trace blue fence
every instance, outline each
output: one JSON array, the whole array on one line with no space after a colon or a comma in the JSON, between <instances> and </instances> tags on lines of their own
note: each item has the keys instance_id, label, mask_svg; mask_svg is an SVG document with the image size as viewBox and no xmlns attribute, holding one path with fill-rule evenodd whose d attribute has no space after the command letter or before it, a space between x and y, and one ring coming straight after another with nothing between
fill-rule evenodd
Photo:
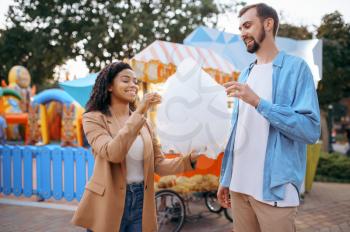
<instances>
[{"instance_id":1,"label":"blue fence","mask_svg":"<svg viewBox=\"0 0 350 232\"><path fill-rule=\"evenodd\" d=\"M48 199L52 197L58 200L63 198L69 201L75 199L80 200L83 194L85 184L90 177L93 170L94 160L90 150L82 148L62 147L53 145L49 146L0 146L0 191L5 195L13 194L16 196L21 196L30 197L34 195L44 199Z\"/></svg>"}]
</instances>

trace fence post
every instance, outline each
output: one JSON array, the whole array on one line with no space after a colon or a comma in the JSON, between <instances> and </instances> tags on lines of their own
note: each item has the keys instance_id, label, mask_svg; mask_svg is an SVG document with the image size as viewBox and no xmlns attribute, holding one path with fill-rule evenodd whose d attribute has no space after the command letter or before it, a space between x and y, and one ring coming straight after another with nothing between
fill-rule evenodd
<instances>
[{"instance_id":1,"label":"fence post","mask_svg":"<svg viewBox=\"0 0 350 232\"><path fill-rule=\"evenodd\" d=\"M31 197L33 193L33 151L32 147L27 147L26 145L23 150L23 159L24 165L23 169L24 179L24 191L23 189L24 196L29 197Z\"/></svg>"},{"instance_id":2,"label":"fence post","mask_svg":"<svg viewBox=\"0 0 350 232\"><path fill-rule=\"evenodd\" d=\"M86 177L87 175L86 170L87 162L86 162L84 154L85 152L83 148L77 148L75 151L74 156L76 163L76 197L79 202L82 196L83 196L85 184L86 184Z\"/></svg>"},{"instance_id":3,"label":"fence post","mask_svg":"<svg viewBox=\"0 0 350 232\"><path fill-rule=\"evenodd\" d=\"M13 194L18 197L22 194L22 151L23 149L17 146L14 146L12 151L13 161Z\"/></svg>"},{"instance_id":4,"label":"fence post","mask_svg":"<svg viewBox=\"0 0 350 232\"><path fill-rule=\"evenodd\" d=\"M71 147L68 147L63 150L64 168L64 196L66 200L71 201L74 199L74 158L73 151Z\"/></svg>"},{"instance_id":5,"label":"fence post","mask_svg":"<svg viewBox=\"0 0 350 232\"><path fill-rule=\"evenodd\" d=\"M60 200L63 196L63 181L62 162L63 162L62 155L62 148L56 146L52 152L52 156L53 180L53 195L56 200Z\"/></svg>"},{"instance_id":6,"label":"fence post","mask_svg":"<svg viewBox=\"0 0 350 232\"><path fill-rule=\"evenodd\" d=\"M4 182L3 192L6 196L7 195L11 194L12 190L11 179L12 179L11 160L12 160L11 155L11 150L12 146L4 146L3 153L3 184Z\"/></svg>"}]
</instances>

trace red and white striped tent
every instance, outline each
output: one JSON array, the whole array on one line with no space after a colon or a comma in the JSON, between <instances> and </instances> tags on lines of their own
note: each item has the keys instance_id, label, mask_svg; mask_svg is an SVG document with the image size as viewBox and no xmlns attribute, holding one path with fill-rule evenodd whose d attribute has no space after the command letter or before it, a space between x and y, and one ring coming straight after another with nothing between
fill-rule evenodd
<instances>
[{"instance_id":1,"label":"red and white striped tent","mask_svg":"<svg viewBox=\"0 0 350 232\"><path fill-rule=\"evenodd\" d=\"M232 80L236 80L238 76L238 73L234 66L226 60L222 58L213 51L208 49L167 42L156 40L151 44L131 59L131 64L138 78L146 82L157 83L163 82L176 71L176 67L180 62L189 57L195 60L201 64L203 69L213 77L219 83L223 83Z\"/></svg>"}]
</instances>

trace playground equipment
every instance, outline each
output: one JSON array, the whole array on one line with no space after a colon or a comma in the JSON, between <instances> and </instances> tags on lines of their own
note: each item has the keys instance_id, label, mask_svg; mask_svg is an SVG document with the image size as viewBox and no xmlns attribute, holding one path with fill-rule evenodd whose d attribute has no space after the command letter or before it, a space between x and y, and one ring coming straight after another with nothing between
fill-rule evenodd
<instances>
[{"instance_id":1,"label":"playground equipment","mask_svg":"<svg viewBox=\"0 0 350 232\"><path fill-rule=\"evenodd\" d=\"M29 87L31 81L31 77L29 72L26 68L22 66L16 65L11 68L9 73L8 76L9 86L13 86L18 85L22 88L26 88Z\"/></svg>"},{"instance_id":2,"label":"playground equipment","mask_svg":"<svg viewBox=\"0 0 350 232\"><path fill-rule=\"evenodd\" d=\"M61 135L61 146L70 146L83 145L81 122L81 117L83 110L78 107L74 102L73 98L68 94L62 90L58 89L48 89L35 96L31 105L32 110L30 112L31 120L29 121L31 133L30 131L30 143L35 143L41 141L43 145L51 143L50 142L49 123L47 105L53 101L58 102L62 104ZM37 131L40 130L40 133Z\"/></svg>"},{"instance_id":3,"label":"playground equipment","mask_svg":"<svg viewBox=\"0 0 350 232\"><path fill-rule=\"evenodd\" d=\"M8 84L7 86L4 80L1 84L5 89L2 99L2 107L1 111L6 114L5 118L11 122L7 129L7 138L10 140L16 140L18 141L23 140L26 135L23 135L22 124L26 129L26 123L22 122L26 115L16 115L28 112L31 98L35 93L35 87L31 88L30 86L31 78L29 71L24 67L19 65L12 67L8 75ZM20 117L22 121L18 121Z\"/></svg>"},{"instance_id":4,"label":"playground equipment","mask_svg":"<svg viewBox=\"0 0 350 232\"><path fill-rule=\"evenodd\" d=\"M4 88L0 87L0 113L2 113L11 112L10 108L11 106L9 100L11 98L13 98L19 101L22 99L20 95L17 91L13 90L14 89Z\"/></svg>"},{"instance_id":5,"label":"playground equipment","mask_svg":"<svg viewBox=\"0 0 350 232\"><path fill-rule=\"evenodd\" d=\"M71 96L62 90L58 89L52 89L46 90L35 96L27 112L23 112L18 108L14 109L12 104L16 105L16 102L22 101L22 96L14 89L0 87L0 113L5 119L8 125L7 131L10 139L16 138L13 134L18 125L22 125L24 129L24 137L23 139L25 144L35 144L39 143L43 145L50 143L50 135L57 140L61 140L63 146L83 146L83 138L82 125L81 125L83 109L75 103Z\"/></svg>"},{"instance_id":6,"label":"playground equipment","mask_svg":"<svg viewBox=\"0 0 350 232\"><path fill-rule=\"evenodd\" d=\"M19 106L17 103L21 101L22 99L21 95L15 90L14 89L6 88L1 88L0 86L0 113L5 119L8 125L7 129L6 130L7 138L19 138L19 133L17 125L23 125L25 129L26 127L27 129L27 117L28 117L26 113L21 113L21 109L20 111ZM26 140L26 135L24 139Z\"/></svg>"},{"instance_id":7,"label":"playground equipment","mask_svg":"<svg viewBox=\"0 0 350 232\"><path fill-rule=\"evenodd\" d=\"M8 75L8 79L9 83L8 88L12 89L18 92L22 98L20 102L20 108L22 112L28 112L31 99L32 95L33 97L35 93L35 87L34 85L31 89L30 85L31 81L31 77L29 72L25 67L16 65L18 66L16 66L12 67Z\"/></svg>"}]
</instances>

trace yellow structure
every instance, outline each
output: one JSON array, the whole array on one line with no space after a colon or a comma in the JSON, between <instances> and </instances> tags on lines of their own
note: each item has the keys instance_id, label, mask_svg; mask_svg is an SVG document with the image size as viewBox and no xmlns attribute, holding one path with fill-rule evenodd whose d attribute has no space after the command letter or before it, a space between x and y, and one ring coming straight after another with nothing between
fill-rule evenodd
<instances>
[{"instance_id":1,"label":"yellow structure","mask_svg":"<svg viewBox=\"0 0 350 232\"><path fill-rule=\"evenodd\" d=\"M61 128L57 128L61 130L61 141L63 146L72 146L75 144L79 146L83 146L83 132L82 125L81 120L82 122L82 115L85 110L76 104L74 104L67 106L63 104L63 109L61 121ZM40 114L40 118L39 122L42 142L43 145L49 144L51 139L50 140L49 119L49 113L47 108L45 104L39 104Z\"/></svg>"},{"instance_id":2,"label":"yellow structure","mask_svg":"<svg viewBox=\"0 0 350 232\"><path fill-rule=\"evenodd\" d=\"M16 85L16 84L21 88L28 88L30 85L31 81L31 77L29 72L25 67L17 65L11 68L9 73L8 76L9 86L11 87Z\"/></svg>"},{"instance_id":3,"label":"yellow structure","mask_svg":"<svg viewBox=\"0 0 350 232\"><path fill-rule=\"evenodd\" d=\"M48 144L50 141L48 125L47 111L45 106L44 104L40 104L40 122L41 120L40 126L42 138L42 143L44 144Z\"/></svg>"},{"instance_id":4,"label":"yellow structure","mask_svg":"<svg viewBox=\"0 0 350 232\"><path fill-rule=\"evenodd\" d=\"M33 89L30 88L31 81L31 77L29 72L25 67L17 65L17 66L12 67L8 75L8 79L9 83L8 87L16 91L21 95L22 99L22 101L18 102L20 106L21 111L24 112L28 112L31 97L35 94L35 88Z\"/></svg>"},{"instance_id":5,"label":"yellow structure","mask_svg":"<svg viewBox=\"0 0 350 232\"><path fill-rule=\"evenodd\" d=\"M76 130L76 134L77 142L79 146L83 146L83 133L82 122L82 116L85 110L83 110L85 109L76 105L76 114L75 119L76 119L74 123L75 125Z\"/></svg>"},{"instance_id":6,"label":"yellow structure","mask_svg":"<svg viewBox=\"0 0 350 232\"><path fill-rule=\"evenodd\" d=\"M316 172L319 159L320 155L321 148L321 144L319 143L315 144L307 145L307 164L306 168L305 185L305 190L306 192L310 192L312 187L313 182Z\"/></svg>"}]
</instances>

